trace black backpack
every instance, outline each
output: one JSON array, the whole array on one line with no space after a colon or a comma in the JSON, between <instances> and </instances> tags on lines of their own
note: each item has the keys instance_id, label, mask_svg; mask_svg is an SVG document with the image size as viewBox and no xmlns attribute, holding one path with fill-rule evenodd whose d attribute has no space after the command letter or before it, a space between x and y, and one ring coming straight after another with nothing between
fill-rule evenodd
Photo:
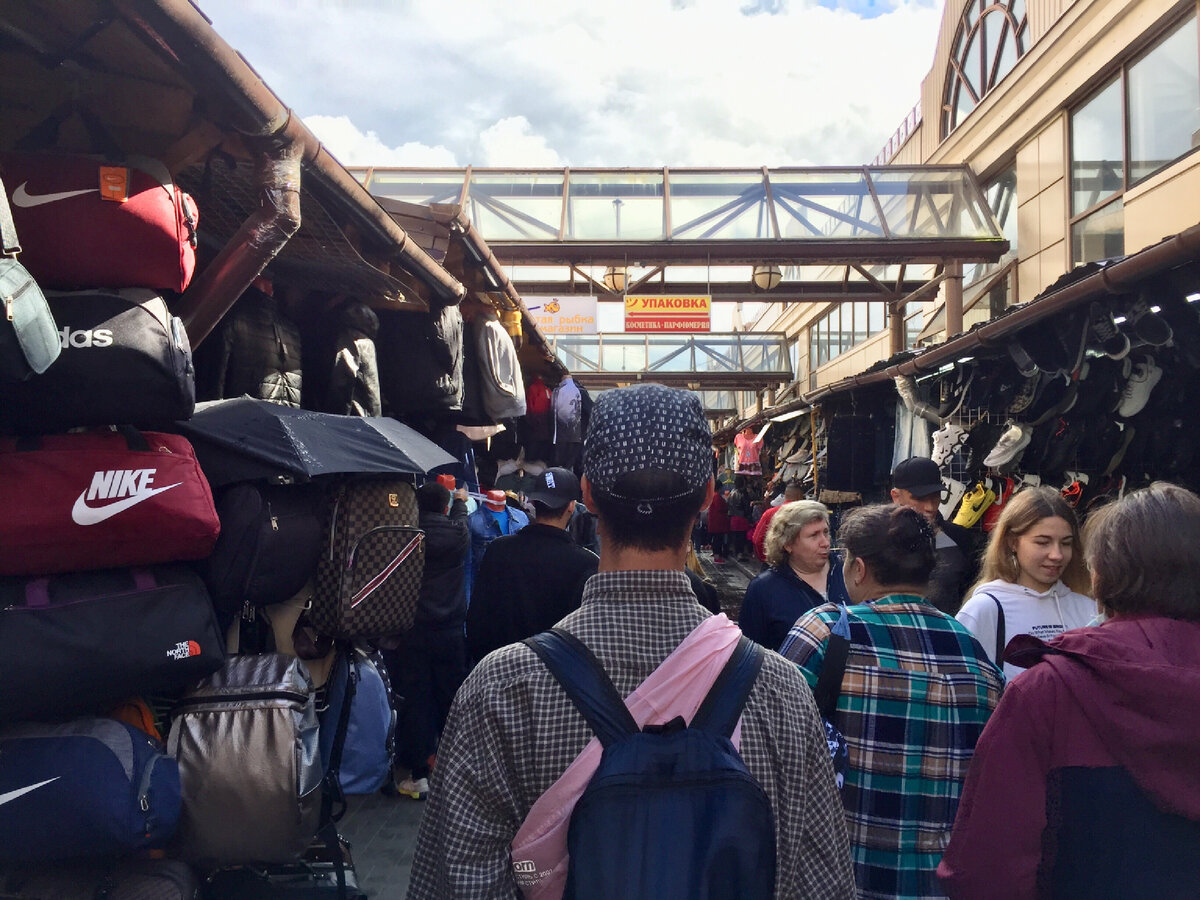
<instances>
[{"instance_id":1,"label":"black backpack","mask_svg":"<svg viewBox=\"0 0 1200 900\"><path fill-rule=\"evenodd\" d=\"M595 655L572 634L557 628L525 640L549 668L599 738L604 748L600 764L574 809L568 829L569 864L564 899L607 898L671 900L750 900L773 897L776 871L774 822L769 800L729 740L763 660L762 648L743 637L689 725L681 717L640 730Z\"/></svg>"}]
</instances>

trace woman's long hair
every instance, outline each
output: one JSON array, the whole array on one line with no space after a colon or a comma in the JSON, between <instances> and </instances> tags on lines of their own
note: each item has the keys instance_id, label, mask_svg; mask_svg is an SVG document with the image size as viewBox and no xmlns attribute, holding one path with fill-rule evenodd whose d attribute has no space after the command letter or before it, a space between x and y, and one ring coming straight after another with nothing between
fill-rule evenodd
<instances>
[{"instance_id":1,"label":"woman's long hair","mask_svg":"<svg viewBox=\"0 0 1200 900\"><path fill-rule=\"evenodd\" d=\"M1069 506L1058 491L1041 485L1016 492L1007 503L992 532L984 555L979 579L968 594L972 594L982 585L995 580L1017 583L1020 571L1015 552L1015 541L1045 518L1060 517L1070 525L1073 540L1073 549L1070 562L1064 567L1061 580L1071 591L1090 596L1092 587L1084 556L1084 545L1075 511Z\"/></svg>"}]
</instances>

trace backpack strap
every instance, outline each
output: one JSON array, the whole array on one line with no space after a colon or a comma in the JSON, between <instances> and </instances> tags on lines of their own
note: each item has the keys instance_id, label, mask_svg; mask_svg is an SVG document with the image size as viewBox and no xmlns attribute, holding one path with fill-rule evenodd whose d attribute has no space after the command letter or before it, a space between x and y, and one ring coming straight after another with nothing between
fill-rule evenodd
<instances>
[{"instance_id":1,"label":"backpack strap","mask_svg":"<svg viewBox=\"0 0 1200 900\"><path fill-rule=\"evenodd\" d=\"M764 659L763 648L742 634L732 655L718 676L692 720L691 727L731 737L749 693L760 670Z\"/></svg>"},{"instance_id":2,"label":"backpack strap","mask_svg":"<svg viewBox=\"0 0 1200 900\"><path fill-rule=\"evenodd\" d=\"M1003 663L1004 651L1006 647L1006 635L1005 616L1003 608L998 599L994 595L984 592L995 604L997 612L996 645L995 652L995 663L997 667L1003 668Z\"/></svg>"},{"instance_id":3,"label":"backpack strap","mask_svg":"<svg viewBox=\"0 0 1200 900\"><path fill-rule=\"evenodd\" d=\"M635 721L602 665L589 648L575 636L563 629L553 628L522 641L533 650L558 681L604 747L639 731Z\"/></svg>"},{"instance_id":4,"label":"backpack strap","mask_svg":"<svg viewBox=\"0 0 1200 900\"><path fill-rule=\"evenodd\" d=\"M832 720L840 693L850 646L848 634L848 615L844 604L840 612L839 620L833 627L827 640L824 658L813 693L819 712L823 719Z\"/></svg>"}]
</instances>

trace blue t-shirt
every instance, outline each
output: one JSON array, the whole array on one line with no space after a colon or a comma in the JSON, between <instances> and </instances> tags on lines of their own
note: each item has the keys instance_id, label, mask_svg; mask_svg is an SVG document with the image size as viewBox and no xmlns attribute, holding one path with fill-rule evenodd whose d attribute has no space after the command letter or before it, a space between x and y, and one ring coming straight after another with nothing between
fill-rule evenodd
<instances>
[{"instance_id":1,"label":"blue t-shirt","mask_svg":"<svg viewBox=\"0 0 1200 900\"><path fill-rule=\"evenodd\" d=\"M500 527L502 534L508 534L509 515L506 507L501 511L497 511L489 509L489 511L496 520Z\"/></svg>"}]
</instances>

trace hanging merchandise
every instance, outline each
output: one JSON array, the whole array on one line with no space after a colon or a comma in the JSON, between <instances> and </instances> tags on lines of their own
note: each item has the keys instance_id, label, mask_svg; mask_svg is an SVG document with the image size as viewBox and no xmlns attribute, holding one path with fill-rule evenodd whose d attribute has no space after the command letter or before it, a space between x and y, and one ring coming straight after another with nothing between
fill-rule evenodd
<instances>
[{"instance_id":1,"label":"hanging merchandise","mask_svg":"<svg viewBox=\"0 0 1200 900\"><path fill-rule=\"evenodd\" d=\"M524 385L515 347L509 334L502 326L494 313L487 311L478 315L473 324L480 378L481 396L484 411L493 421L524 416L527 410Z\"/></svg>"},{"instance_id":2,"label":"hanging merchandise","mask_svg":"<svg viewBox=\"0 0 1200 900\"><path fill-rule=\"evenodd\" d=\"M3 183L0 184L0 297L4 297L3 314L0 318L0 382L24 380L35 374L43 374L60 354L60 341L57 326L41 289L33 277L16 258L21 251Z\"/></svg>"},{"instance_id":3,"label":"hanging merchandise","mask_svg":"<svg viewBox=\"0 0 1200 900\"><path fill-rule=\"evenodd\" d=\"M0 383L0 430L10 433L49 433L74 427L119 424L154 426L190 418L195 408L195 376L188 336L179 317L172 316L162 296L144 289L48 294L48 298L60 331L61 353L55 364L39 377L13 383Z\"/></svg>"},{"instance_id":4,"label":"hanging merchandise","mask_svg":"<svg viewBox=\"0 0 1200 900\"><path fill-rule=\"evenodd\" d=\"M352 677L355 685L349 694L351 707L345 733L343 752L338 769L339 784L346 795L375 794L391 779L397 716L392 704L392 691L387 669L380 653L349 645L341 651L325 689L327 702L319 712L321 721L320 747L323 764L329 767L341 712L347 696L347 678Z\"/></svg>"},{"instance_id":5,"label":"hanging merchandise","mask_svg":"<svg viewBox=\"0 0 1200 900\"><path fill-rule=\"evenodd\" d=\"M420 414L461 410L463 405L464 378L463 361L464 342L462 313L456 305L431 306L429 313L379 311L380 327L377 348L379 371L384 407L391 415Z\"/></svg>"},{"instance_id":6,"label":"hanging merchandise","mask_svg":"<svg viewBox=\"0 0 1200 900\"><path fill-rule=\"evenodd\" d=\"M112 165L92 156L45 153L2 153L0 159L12 203L14 220L24 240L22 261L43 286L56 289L140 287L179 293L188 288L195 266L198 214L194 200L175 185L162 162L142 157L127 159L124 164Z\"/></svg>"},{"instance_id":7,"label":"hanging merchandise","mask_svg":"<svg viewBox=\"0 0 1200 900\"><path fill-rule=\"evenodd\" d=\"M545 460L551 456L550 450L553 440L555 421L553 405L553 391L545 383L541 376L537 375L530 382L526 391L526 416L522 419L526 454L529 459Z\"/></svg>"},{"instance_id":8,"label":"hanging merchandise","mask_svg":"<svg viewBox=\"0 0 1200 900\"><path fill-rule=\"evenodd\" d=\"M201 399L235 398L245 395L294 407L301 407L302 373L301 338L298 327L285 314L276 298L256 286L245 291L221 322L218 333L211 342L212 350L206 344L198 375L198 393Z\"/></svg>"},{"instance_id":9,"label":"hanging merchandise","mask_svg":"<svg viewBox=\"0 0 1200 900\"><path fill-rule=\"evenodd\" d=\"M191 862L215 865L285 862L297 858L311 842L320 824L323 773L319 749L319 725L313 698L313 685L303 660L281 654L228 657L222 669L187 693L174 707L167 748L178 764L184 805L176 844L181 857Z\"/></svg>"},{"instance_id":10,"label":"hanging merchandise","mask_svg":"<svg viewBox=\"0 0 1200 900\"><path fill-rule=\"evenodd\" d=\"M749 428L745 428L733 439L737 454L736 474L757 475L761 474L761 467L760 456L762 448L762 440Z\"/></svg>"},{"instance_id":11,"label":"hanging merchandise","mask_svg":"<svg viewBox=\"0 0 1200 900\"><path fill-rule=\"evenodd\" d=\"M200 559L211 553L220 528L210 489L188 440L178 435L124 429L119 432L103 431L0 440L0 496L5 498L7 510L0 518L0 575L46 575L54 573Z\"/></svg>"},{"instance_id":12,"label":"hanging merchandise","mask_svg":"<svg viewBox=\"0 0 1200 900\"><path fill-rule=\"evenodd\" d=\"M339 308L336 315L337 329L334 363L329 385L326 407L331 413L369 417L381 416L381 398L375 339L379 329L379 320L374 311L363 302L351 301Z\"/></svg>"},{"instance_id":13,"label":"hanging merchandise","mask_svg":"<svg viewBox=\"0 0 1200 900\"><path fill-rule=\"evenodd\" d=\"M554 464L564 468L573 468L578 460L582 445L583 435L582 394L570 375L564 377L560 384L554 389L552 402L555 420L554 445Z\"/></svg>"}]
</instances>

